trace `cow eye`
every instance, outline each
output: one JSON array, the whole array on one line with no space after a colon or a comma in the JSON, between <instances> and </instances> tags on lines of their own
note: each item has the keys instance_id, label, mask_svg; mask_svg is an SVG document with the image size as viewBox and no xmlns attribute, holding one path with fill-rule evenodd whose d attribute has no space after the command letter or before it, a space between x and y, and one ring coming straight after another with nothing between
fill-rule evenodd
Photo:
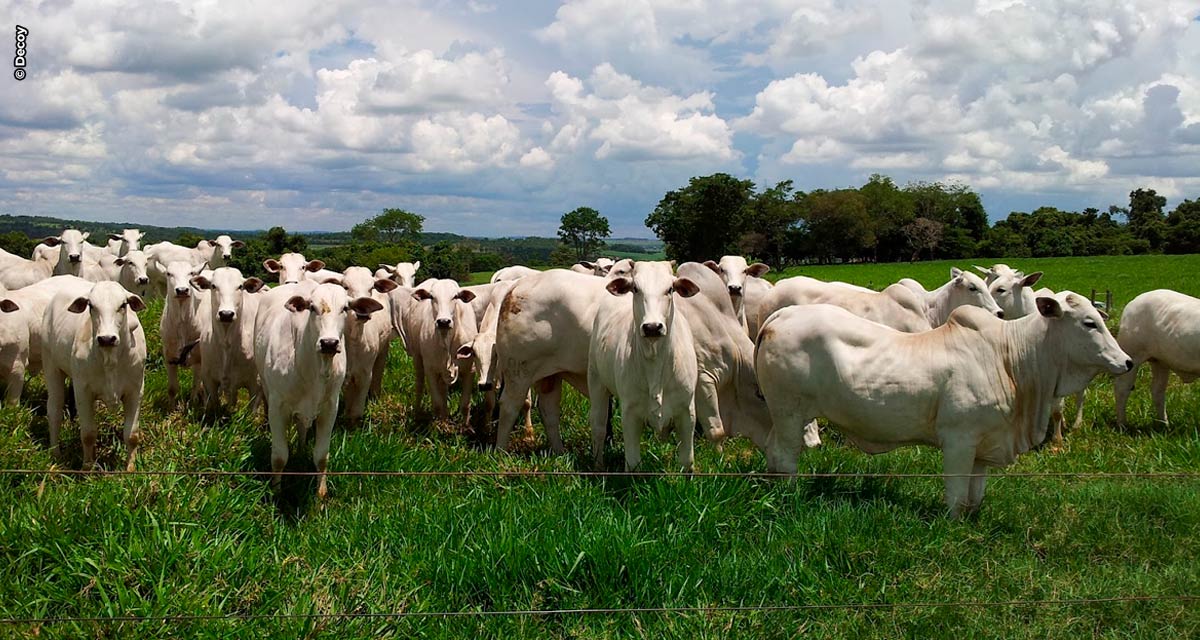
<instances>
[{"instance_id":1,"label":"cow eye","mask_svg":"<svg viewBox=\"0 0 1200 640\"><path fill-rule=\"evenodd\" d=\"M126 302L127 303L122 303L118 308L118 310L124 310L128 307L128 303Z\"/></svg>"},{"instance_id":2,"label":"cow eye","mask_svg":"<svg viewBox=\"0 0 1200 640\"><path fill-rule=\"evenodd\" d=\"M968 289L972 292L977 292L978 290L976 286L972 285Z\"/></svg>"},{"instance_id":3,"label":"cow eye","mask_svg":"<svg viewBox=\"0 0 1200 640\"><path fill-rule=\"evenodd\" d=\"M1005 293L1005 289L1003 288L998 288L996 291L997 294L1001 294Z\"/></svg>"},{"instance_id":4,"label":"cow eye","mask_svg":"<svg viewBox=\"0 0 1200 640\"><path fill-rule=\"evenodd\" d=\"M1090 329L1097 329L1098 327L1094 320L1090 319L1086 319L1083 324L1086 327Z\"/></svg>"}]
</instances>

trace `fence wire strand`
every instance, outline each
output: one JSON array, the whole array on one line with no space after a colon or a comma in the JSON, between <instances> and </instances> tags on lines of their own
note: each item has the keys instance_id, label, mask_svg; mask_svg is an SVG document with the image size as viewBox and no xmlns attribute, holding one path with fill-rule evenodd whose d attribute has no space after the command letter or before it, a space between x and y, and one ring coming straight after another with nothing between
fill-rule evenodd
<instances>
[{"instance_id":1,"label":"fence wire strand","mask_svg":"<svg viewBox=\"0 0 1200 640\"><path fill-rule=\"evenodd\" d=\"M746 605L675 607L583 608L554 609L366 612L257 614L249 613L174 615L69 616L40 618L2 618L0 625L43 625L80 623L177 623L233 621L355 620L360 619L387 620L443 618L543 617L564 616L657 614L792 613L838 610L876 610L954 608L980 608L1082 606L1101 604L1167 602L1189 603L1200 601L1200 595L1130 595L1106 597L1062 599L989 601L943 601L842 603L825 603L790 605Z\"/></svg>"},{"instance_id":2,"label":"fence wire strand","mask_svg":"<svg viewBox=\"0 0 1200 640\"><path fill-rule=\"evenodd\" d=\"M763 472L695 472L691 473L646 471L582 471L521 469L517 470L383 470L313 471L280 471L277 475L291 477L388 477L411 478L457 478L470 477L493 478L710 478L777 479L880 479L980 477L974 473L950 474L929 472L903 473L873 472L809 472L787 473ZM107 477L271 477L277 472L263 470L93 470L48 468L44 469L0 469L0 475L15 476L29 475ZM1001 472L985 474L989 481L1008 478L1119 479L1200 480L1200 472Z\"/></svg>"}]
</instances>

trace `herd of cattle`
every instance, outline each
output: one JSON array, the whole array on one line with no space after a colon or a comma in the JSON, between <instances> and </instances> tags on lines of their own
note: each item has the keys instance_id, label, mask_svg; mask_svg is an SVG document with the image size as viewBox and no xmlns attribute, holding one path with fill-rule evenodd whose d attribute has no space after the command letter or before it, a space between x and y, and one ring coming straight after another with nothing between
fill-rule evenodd
<instances>
[{"instance_id":1,"label":"herd of cattle","mask_svg":"<svg viewBox=\"0 0 1200 640\"><path fill-rule=\"evenodd\" d=\"M86 233L68 230L39 244L30 260L0 251L0 362L8 403L19 402L26 373L44 372L51 451L57 456L69 377L77 409L85 469L95 466L96 402L123 407L127 468L134 468L147 345L138 316L148 295L165 297L159 332L171 406L179 402L179 367L193 369L191 400L213 411L247 389L253 409L263 405L270 430L274 487L289 455L288 425L294 421L301 447L315 421L313 455L323 499L330 440L340 403L351 422L361 420L369 395L378 394L390 344L397 337L414 362L416 404L429 394L434 415L449 420L449 389L461 385L461 419L469 420L474 389L484 391L488 420L499 406L496 446L504 450L521 415L528 430L535 395L552 450L565 451L559 428L564 380L589 398L595 464L601 464L613 397L620 402L626 469L639 467L642 430L649 425L661 437L676 433L678 466L692 469L695 426L714 444L736 435L748 437L764 453L769 470L794 474L801 449L820 444L816 419L823 417L864 452L877 453L916 444L938 447L944 453L945 496L952 515L976 510L983 499L987 467L1007 465L1048 438L1061 440L1063 397L1078 394L1076 423L1081 419L1082 391L1099 374L1115 375L1118 422L1142 361L1153 366L1152 396L1159 419L1165 421L1164 390L1171 370L1188 382L1200 373L1200 300L1169 290L1149 291L1124 309L1119 341L1106 328L1107 316L1082 295L1033 288L1042 272L1026 274L999 263L976 274L953 268L949 282L931 292L908 278L879 291L797 276L772 284L762 278L769 268L732 255L700 264L599 259L566 269L501 268L487 285L464 286L447 279L416 280L420 262L333 271L294 252L263 263L279 280L273 288L226 265L241 243L224 235L190 248L163 242L141 248L138 230L111 235L107 247L90 245Z\"/></svg>"}]
</instances>

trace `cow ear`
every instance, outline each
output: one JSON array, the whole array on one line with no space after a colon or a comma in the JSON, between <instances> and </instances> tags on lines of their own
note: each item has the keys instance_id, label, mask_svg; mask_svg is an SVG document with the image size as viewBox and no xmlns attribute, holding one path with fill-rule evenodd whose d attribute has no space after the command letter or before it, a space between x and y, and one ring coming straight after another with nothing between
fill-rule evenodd
<instances>
[{"instance_id":1,"label":"cow ear","mask_svg":"<svg viewBox=\"0 0 1200 640\"><path fill-rule=\"evenodd\" d=\"M1063 310L1060 304L1055 298L1047 297L1038 297L1036 300L1037 307L1041 315L1048 318L1061 318L1063 315Z\"/></svg>"},{"instance_id":2,"label":"cow ear","mask_svg":"<svg viewBox=\"0 0 1200 640\"><path fill-rule=\"evenodd\" d=\"M299 295L290 297L285 304L285 308L293 312L298 312L307 310L309 307L309 301L305 298Z\"/></svg>"},{"instance_id":3,"label":"cow ear","mask_svg":"<svg viewBox=\"0 0 1200 640\"><path fill-rule=\"evenodd\" d=\"M606 288L610 294L617 296L624 295L632 291L634 287L632 282L630 279L623 277L618 277L611 280L607 283Z\"/></svg>"},{"instance_id":4,"label":"cow ear","mask_svg":"<svg viewBox=\"0 0 1200 640\"><path fill-rule=\"evenodd\" d=\"M706 260L703 264L711 270L720 276L721 272L719 265L716 262L711 260Z\"/></svg>"},{"instance_id":5,"label":"cow ear","mask_svg":"<svg viewBox=\"0 0 1200 640\"><path fill-rule=\"evenodd\" d=\"M141 297L135 294L131 294L127 299L128 306L135 312L142 312L146 307L145 303Z\"/></svg>"},{"instance_id":6,"label":"cow ear","mask_svg":"<svg viewBox=\"0 0 1200 640\"><path fill-rule=\"evenodd\" d=\"M412 292L412 297L418 301L422 301L431 299L432 297L429 291L423 288L418 288Z\"/></svg>"},{"instance_id":7,"label":"cow ear","mask_svg":"<svg viewBox=\"0 0 1200 640\"><path fill-rule=\"evenodd\" d=\"M199 290L210 290L212 287L212 281L202 275L195 275L190 280L191 285Z\"/></svg>"},{"instance_id":8,"label":"cow ear","mask_svg":"<svg viewBox=\"0 0 1200 640\"><path fill-rule=\"evenodd\" d=\"M394 280L382 278L380 279L376 279L374 285L374 289L382 293L387 293L395 289L399 286Z\"/></svg>"},{"instance_id":9,"label":"cow ear","mask_svg":"<svg viewBox=\"0 0 1200 640\"><path fill-rule=\"evenodd\" d=\"M590 270L594 270L596 266L595 263L588 261L580 261L578 264L583 267Z\"/></svg>"},{"instance_id":10,"label":"cow ear","mask_svg":"<svg viewBox=\"0 0 1200 640\"><path fill-rule=\"evenodd\" d=\"M68 311L75 313L81 313L89 307L90 303L88 297L77 297L68 307Z\"/></svg>"},{"instance_id":11,"label":"cow ear","mask_svg":"<svg viewBox=\"0 0 1200 640\"><path fill-rule=\"evenodd\" d=\"M315 272L325 268L325 264L323 261L316 259L309 261L304 268L310 272Z\"/></svg>"},{"instance_id":12,"label":"cow ear","mask_svg":"<svg viewBox=\"0 0 1200 640\"><path fill-rule=\"evenodd\" d=\"M263 265L266 271L273 273L278 273L281 268L281 264L277 260L273 259L268 259L263 261Z\"/></svg>"},{"instance_id":13,"label":"cow ear","mask_svg":"<svg viewBox=\"0 0 1200 640\"><path fill-rule=\"evenodd\" d=\"M955 267L951 267L950 273L952 279L960 277L963 273L959 268Z\"/></svg>"},{"instance_id":14,"label":"cow ear","mask_svg":"<svg viewBox=\"0 0 1200 640\"><path fill-rule=\"evenodd\" d=\"M417 261L413 263L414 267L414 272L420 269L421 263L420 261Z\"/></svg>"},{"instance_id":15,"label":"cow ear","mask_svg":"<svg viewBox=\"0 0 1200 640\"><path fill-rule=\"evenodd\" d=\"M455 298L460 300L465 303L469 303L473 301L476 297L476 293L466 289L462 289L456 294Z\"/></svg>"},{"instance_id":16,"label":"cow ear","mask_svg":"<svg viewBox=\"0 0 1200 640\"><path fill-rule=\"evenodd\" d=\"M84 232L81 234L82 240L86 241L90 236L90 232Z\"/></svg>"},{"instance_id":17,"label":"cow ear","mask_svg":"<svg viewBox=\"0 0 1200 640\"><path fill-rule=\"evenodd\" d=\"M7 313L11 313L19 310L20 308L18 304L13 301L9 299L0 300L0 311Z\"/></svg>"},{"instance_id":18,"label":"cow ear","mask_svg":"<svg viewBox=\"0 0 1200 640\"><path fill-rule=\"evenodd\" d=\"M763 263L756 263L749 266L747 270L747 274L754 277L761 277L770 271L770 267Z\"/></svg>"},{"instance_id":19,"label":"cow ear","mask_svg":"<svg viewBox=\"0 0 1200 640\"><path fill-rule=\"evenodd\" d=\"M992 270L989 268L982 267L974 264L974 268L981 273L988 276L992 275Z\"/></svg>"},{"instance_id":20,"label":"cow ear","mask_svg":"<svg viewBox=\"0 0 1200 640\"><path fill-rule=\"evenodd\" d=\"M1097 309L1098 314L1100 315L1103 320L1108 321L1109 319L1109 314L1104 311L1105 310Z\"/></svg>"},{"instance_id":21,"label":"cow ear","mask_svg":"<svg viewBox=\"0 0 1200 640\"><path fill-rule=\"evenodd\" d=\"M396 271L394 266L382 263L379 263L379 268L384 270L393 275Z\"/></svg>"},{"instance_id":22,"label":"cow ear","mask_svg":"<svg viewBox=\"0 0 1200 640\"><path fill-rule=\"evenodd\" d=\"M139 232L138 237L139 240L145 238L146 234L145 232Z\"/></svg>"},{"instance_id":23,"label":"cow ear","mask_svg":"<svg viewBox=\"0 0 1200 640\"><path fill-rule=\"evenodd\" d=\"M676 278L673 284L674 292L684 298L689 298L697 294L700 290L698 286L691 280L687 278Z\"/></svg>"},{"instance_id":24,"label":"cow ear","mask_svg":"<svg viewBox=\"0 0 1200 640\"><path fill-rule=\"evenodd\" d=\"M55 247L61 244L61 240L57 237L51 237L53 236L44 238L41 242L46 245L50 247Z\"/></svg>"},{"instance_id":25,"label":"cow ear","mask_svg":"<svg viewBox=\"0 0 1200 640\"><path fill-rule=\"evenodd\" d=\"M380 302L370 297L360 297L353 300L349 303L349 308L358 314L370 314L382 310L384 307Z\"/></svg>"},{"instance_id":26,"label":"cow ear","mask_svg":"<svg viewBox=\"0 0 1200 640\"><path fill-rule=\"evenodd\" d=\"M231 243L231 247L236 248L243 248L245 247L245 243L243 241L239 240L235 240Z\"/></svg>"},{"instance_id":27,"label":"cow ear","mask_svg":"<svg viewBox=\"0 0 1200 640\"><path fill-rule=\"evenodd\" d=\"M243 290L249 293L256 293L263 287L264 281L256 277L250 277L245 280L242 286Z\"/></svg>"},{"instance_id":28,"label":"cow ear","mask_svg":"<svg viewBox=\"0 0 1200 640\"><path fill-rule=\"evenodd\" d=\"M471 344L464 344L457 350L456 354L458 359L466 360L474 357L474 350Z\"/></svg>"},{"instance_id":29,"label":"cow ear","mask_svg":"<svg viewBox=\"0 0 1200 640\"><path fill-rule=\"evenodd\" d=\"M331 276L327 277L321 281L321 284L332 284L341 286L345 286L342 280L336 277Z\"/></svg>"},{"instance_id":30,"label":"cow ear","mask_svg":"<svg viewBox=\"0 0 1200 640\"><path fill-rule=\"evenodd\" d=\"M115 241L120 241L123 239L120 235L113 233L111 233L107 235L109 239Z\"/></svg>"},{"instance_id":31,"label":"cow ear","mask_svg":"<svg viewBox=\"0 0 1200 640\"><path fill-rule=\"evenodd\" d=\"M1022 286L1028 287L1032 286L1040 280L1044 272L1039 271L1030 274L1024 277L1021 283Z\"/></svg>"}]
</instances>

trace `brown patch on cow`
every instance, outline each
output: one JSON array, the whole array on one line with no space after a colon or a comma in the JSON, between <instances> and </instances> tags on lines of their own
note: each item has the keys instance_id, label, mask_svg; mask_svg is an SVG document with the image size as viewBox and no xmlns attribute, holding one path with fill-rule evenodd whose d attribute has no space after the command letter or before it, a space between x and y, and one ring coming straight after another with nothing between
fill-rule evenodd
<instances>
[{"instance_id":1,"label":"brown patch on cow","mask_svg":"<svg viewBox=\"0 0 1200 640\"><path fill-rule=\"evenodd\" d=\"M523 296L519 296L513 291L509 291L501 304L500 313L502 317L509 316L513 316L519 314L522 310Z\"/></svg>"}]
</instances>

